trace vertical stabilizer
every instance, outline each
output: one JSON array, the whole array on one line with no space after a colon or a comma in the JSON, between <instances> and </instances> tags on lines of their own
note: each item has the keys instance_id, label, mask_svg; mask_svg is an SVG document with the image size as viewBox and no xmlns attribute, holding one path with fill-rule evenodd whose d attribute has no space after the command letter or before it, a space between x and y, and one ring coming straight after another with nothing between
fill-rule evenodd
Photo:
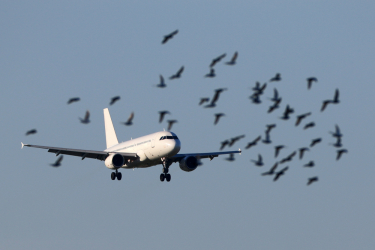
<instances>
[{"instance_id":1,"label":"vertical stabilizer","mask_svg":"<svg viewBox=\"0 0 375 250\"><path fill-rule=\"evenodd\" d=\"M102 111L104 111L104 118L105 128L106 142L107 148L109 148L119 143L118 142L118 141L114 128L110 115L108 108L106 108Z\"/></svg>"}]
</instances>

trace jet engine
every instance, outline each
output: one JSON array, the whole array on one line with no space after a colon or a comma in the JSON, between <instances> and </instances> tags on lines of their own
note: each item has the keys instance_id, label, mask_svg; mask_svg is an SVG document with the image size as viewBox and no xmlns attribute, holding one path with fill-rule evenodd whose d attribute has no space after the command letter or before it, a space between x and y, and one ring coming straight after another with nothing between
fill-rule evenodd
<instances>
[{"instance_id":1,"label":"jet engine","mask_svg":"<svg viewBox=\"0 0 375 250\"><path fill-rule=\"evenodd\" d=\"M110 169L117 169L123 166L124 164L124 159L122 155L120 154L112 154L108 156L105 161L105 166Z\"/></svg>"},{"instance_id":2,"label":"jet engine","mask_svg":"<svg viewBox=\"0 0 375 250\"><path fill-rule=\"evenodd\" d=\"M198 161L196 157L192 156L188 156L179 161L179 165L182 171L190 172L196 169L198 165Z\"/></svg>"}]
</instances>

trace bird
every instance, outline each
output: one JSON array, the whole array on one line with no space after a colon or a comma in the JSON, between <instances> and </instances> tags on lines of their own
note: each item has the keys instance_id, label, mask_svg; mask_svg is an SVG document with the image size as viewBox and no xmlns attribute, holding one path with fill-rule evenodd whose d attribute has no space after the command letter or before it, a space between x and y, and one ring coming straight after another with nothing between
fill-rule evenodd
<instances>
[{"instance_id":1,"label":"bird","mask_svg":"<svg viewBox=\"0 0 375 250\"><path fill-rule=\"evenodd\" d=\"M313 139L310 145L310 147L312 147L318 143L319 143L323 140L320 138L315 138L317 139Z\"/></svg>"},{"instance_id":2,"label":"bird","mask_svg":"<svg viewBox=\"0 0 375 250\"><path fill-rule=\"evenodd\" d=\"M340 129L338 125L335 125L335 132L329 132L331 133L333 137L342 137L343 135L340 130Z\"/></svg>"},{"instance_id":3,"label":"bird","mask_svg":"<svg viewBox=\"0 0 375 250\"><path fill-rule=\"evenodd\" d=\"M228 140L224 140L226 141L221 142L221 145L220 150L223 150L225 146L229 144L231 142Z\"/></svg>"},{"instance_id":4,"label":"bird","mask_svg":"<svg viewBox=\"0 0 375 250\"><path fill-rule=\"evenodd\" d=\"M264 83L261 87L259 82L256 82L256 86L252 89L254 90L256 94L261 95L262 95L267 86L267 83Z\"/></svg>"},{"instance_id":5,"label":"bird","mask_svg":"<svg viewBox=\"0 0 375 250\"><path fill-rule=\"evenodd\" d=\"M307 78L308 89L310 89L313 82L317 82L318 81L316 77L311 77Z\"/></svg>"},{"instance_id":6,"label":"bird","mask_svg":"<svg viewBox=\"0 0 375 250\"><path fill-rule=\"evenodd\" d=\"M216 89L215 92L214 96L211 101L211 103L205 106L205 108L209 108L216 107L216 103L218 100L221 92L225 91L226 90L228 89L224 88L218 88L220 89Z\"/></svg>"},{"instance_id":7,"label":"bird","mask_svg":"<svg viewBox=\"0 0 375 250\"><path fill-rule=\"evenodd\" d=\"M299 159L302 159L305 151L309 151L309 148L305 147L301 147L303 148L299 148Z\"/></svg>"},{"instance_id":8,"label":"bird","mask_svg":"<svg viewBox=\"0 0 375 250\"><path fill-rule=\"evenodd\" d=\"M37 132L37 130L36 129L32 129L26 132L26 136L33 134L36 134Z\"/></svg>"},{"instance_id":9,"label":"bird","mask_svg":"<svg viewBox=\"0 0 375 250\"><path fill-rule=\"evenodd\" d=\"M264 142L262 143L269 144L273 142L270 140L270 136L268 132L267 134L267 130L265 134L265 139L261 141Z\"/></svg>"},{"instance_id":10,"label":"bird","mask_svg":"<svg viewBox=\"0 0 375 250\"><path fill-rule=\"evenodd\" d=\"M165 115L168 114L172 114L168 111L164 110L165 111L159 111L159 122L160 124L163 120Z\"/></svg>"},{"instance_id":11,"label":"bird","mask_svg":"<svg viewBox=\"0 0 375 250\"><path fill-rule=\"evenodd\" d=\"M289 105L288 104L284 112L282 117L281 118L281 119L286 120L288 120L290 118L289 115L289 114L294 113L294 109L292 107L291 109Z\"/></svg>"},{"instance_id":12,"label":"bird","mask_svg":"<svg viewBox=\"0 0 375 250\"><path fill-rule=\"evenodd\" d=\"M257 143L261 138L261 136L259 136L251 142L249 142L247 146L246 145L245 149L249 149L251 147L256 145Z\"/></svg>"},{"instance_id":13,"label":"bird","mask_svg":"<svg viewBox=\"0 0 375 250\"><path fill-rule=\"evenodd\" d=\"M225 160L230 161L234 161L235 160L234 155L232 152L229 156L230 157L225 158Z\"/></svg>"},{"instance_id":14,"label":"bird","mask_svg":"<svg viewBox=\"0 0 375 250\"><path fill-rule=\"evenodd\" d=\"M219 121L220 117L225 116L225 114L223 113L217 113L216 115L215 113L215 118L214 125L216 125Z\"/></svg>"},{"instance_id":15,"label":"bird","mask_svg":"<svg viewBox=\"0 0 375 250\"><path fill-rule=\"evenodd\" d=\"M163 41L162 39L162 44L164 44L169 40L173 38L173 36L177 34L178 32L178 30L176 30L171 33L167 35L165 35Z\"/></svg>"},{"instance_id":16,"label":"bird","mask_svg":"<svg viewBox=\"0 0 375 250\"><path fill-rule=\"evenodd\" d=\"M285 148L285 146L283 145L277 145L279 146L275 146L275 158L277 158L277 156L278 156L281 149Z\"/></svg>"},{"instance_id":17,"label":"bird","mask_svg":"<svg viewBox=\"0 0 375 250\"><path fill-rule=\"evenodd\" d=\"M238 136L231 138L229 144L228 145L229 147L233 146L234 143L241 139L245 137L245 135L241 135L239 136Z\"/></svg>"},{"instance_id":18,"label":"bird","mask_svg":"<svg viewBox=\"0 0 375 250\"><path fill-rule=\"evenodd\" d=\"M213 69L212 67L210 70L210 73L209 73L204 76L207 77L212 78L216 76L215 71L214 67Z\"/></svg>"},{"instance_id":19,"label":"bird","mask_svg":"<svg viewBox=\"0 0 375 250\"><path fill-rule=\"evenodd\" d=\"M315 126L315 123L313 122L309 122L311 123L307 123L304 127L305 131L307 129Z\"/></svg>"},{"instance_id":20,"label":"bird","mask_svg":"<svg viewBox=\"0 0 375 250\"><path fill-rule=\"evenodd\" d=\"M49 165L53 167L57 167L61 166L61 162L63 158L63 155L61 155L55 162L55 163Z\"/></svg>"},{"instance_id":21,"label":"bird","mask_svg":"<svg viewBox=\"0 0 375 250\"><path fill-rule=\"evenodd\" d=\"M270 82L275 81L281 81L281 74L279 73L277 73L274 77L270 79Z\"/></svg>"},{"instance_id":22,"label":"bird","mask_svg":"<svg viewBox=\"0 0 375 250\"><path fill-rule=\"evenodd\" d=\"M285 158L280 161L279 163L282 164L286 162L291 161L296 154L296 151L294 151L294 152Z\"/></svg>"},{"instance_id":23,"label":"bird","mask_svg":"<svg viewBox=\"0 0 375 250\"><path fill-rule=\"evenodd\" d=\"M67 104L71 104L71 103L80 101L80 98L78 97L73 97L75 98L70 98L67 103Z\"/></svg>"},{"instance_id":24,"label":"bird","mask_svg":"<svg viewBox=\"0 0 375 250\"><path fill-rule=\"evenodd\" d=\"M213 59L209 67L211 68L214 67L215 64L223 59L226 55L226 53L223 54Z\"/></svg>"},{"instance_id":25,"label":"bird","mask_svg":"<svg viewBox=\"0 0 375 250\"><path fill-rule=\"evenodd\" d=\"M341 137L336 137L337 141L336 139L336 142L331 144L333 146L339 148L343 146L343 144L341 142Z\"/></svg>"},{"instance_id":26,"label":"bird","mask_svg":"<svg viewBox=\"0 0 375 250\"><path fill-rule=\"evenodd\" d=\"M339 99L339 89L336 89L333 101L334 104L338 104L340 102Z\"/></svg>"},{"instance_id":27,"label":"bird","mask_svg":"<svg viewBox=\"0 0 375 250\"><path fill-rule=\"evenodd\" d=\"M205 97L206 98L201 98L199 104L199 105L203 105L202 104L209 101L209 98Z\"/></svg>"},{"instance_id":28,"label":"bird","mask_svg":"<svg viewBox=\"0 0 375 250\"><path fill-rule=\"evenodd\" d=\"M86 124L90 123L90 119L89 121L90 116L90 112L87 110L84 118L82 119L83 118L79 118L81 122L81 123Z\"/></svg>"},{"instance_id":29,"label":"bird","mask_svg":"<svg viewBox=\"0 0 375 250\"><path fill-rule=\"evenodd\" d=\"M313 183L313 182L317 182L318 181L318 177L316 176L314 177L308 178L307 186L308 185L309 185Z\"/></svg>"},{"instance_id":30,"label":"bird","mask_svg":"<svg viewBox=\"0 0 375 250\"><path fill-rule=\"evenodd\" d=\"M341 157L343 153L348 153L348 150L344 149L341 149L337 150L337 155L336 160L339 160Z\"/></svg>"},{"instance_id":31,"label":"bird","mask_svg":"<svg viewBox=\"0 0 375 250\"><path fill-rule=\"evenodd\" d=\"M258 160L251 160L256 166L260 167L264 165L262 158L262 157L259 153L258 156Z\"/></svg>"},{"instance_id":32,"label":"bird","mask_svg":"<svg viewBox=\"0 0 375 250\"><path fill-rule=\"evenodd\" d=\"M236 64L236 60L238 56L238 52L236 51L233 56L229 62L226 62L227 65L235 65Z\"/></svg>"},{"instance_id":33,"label":"bird","mask_svg":"<svg viewBox=\"0 0 375 250\"><path fill-rule=\"evenodd\" d=\"M168 129L166 130L170 131L174 123L177 123L177 120L170 120L166 121L168 122Z\"/></svg>"},{"instance_id":34,"label":"bird","mask_svg":"<svg viewBox=\"0 0 375 250\"><path fill-rule=\"evenodd\" d=\"M276 174L273 180L273 181L277 181L281 175L284 175L286 171L287 171L289 167L286 167L284 168L278 172L276 172Z\"/></svg>"},{"instance_id":35,"label":"bird","mask_svg":"<svg viewBox=\"0 0 375 250\"><path fill-rule=\"evenodd\" d=\"M165 83L164 79L162 75L160 75L160 80L159 84L155 85L158 86L156 87L163 88L167 86Z\"/></svg>"},{"instance_id":36,"label":"bird","mask_svg":"<svg viewBox=\"0 0 375 250\"><path fill-rule=\"evenodd\" d=\"M325 102L324 100L321 108L321 112L323 112L329 103L332 103L332 100L325 100Z\"/></svg>"},{"instance_id":37,"label":"bird","mask_svg":"<svg viewBox=\"0 0 375 250\"><path fill-rule=\"evenodd\" d=\"M172 80L173 79L180 78L182 73L184 69L184 66L182 66L178 71L178 72L170 77L168 78Z\"/></svg>"},{"instance_id":38,"label":"bird","mask_svg":"<svg viewBox=\"0 0 375 250\"><path fill-rule=\"evenodd\" d=\"M110 105L113 105L116 101L120 100L120 96L114 96L116 97L112 97L110 103Z\"/></svg>"},{"instance_id":39,"label":"bird","mask_svg":"<svg viewBox=\"0 0 375 250\"><path fill-rule=\"evenodd\" d=\"M274 94L272 98L268 98L272 101L275 102L279 101L280 98L278 92L276 88L274 88Z\"/></svg>"},{"instance_id":40,"label":"bird","mask_svg":"<svg viewBox=\"0 0 375 250\"><path fill-rule=\"evenodd\" d=\"M270 113L274 110L280 107L279 106L279 105L282 100L282 98L280 98L276 101L275 101L273 105L269 107L268 113Z\"/></svg>"},{"instance_id":41,"label":"bird","mask_svg":"<svg viewBox=\"0 0 375 250\"><path fill-rule=\"evenodd\" d=\"M249 97L252 101L252 102L256 104L260 104L261 102L260 97L259 99L259 94L257 93L255 93Z\"/></svg>"},{"instance_id":42,"label":"bird","mask_svg":"<svg viewBox=\"0 0 375 250\"><path fill-rule=\"evenodd\" d=\"M297 116L297 120L296 121L295 126L298 126L302 120L303 119L312 114L310 113L312 112L307 112L309 113L300 114L302 115Z\"/></svg>"},{"instance_id":43,"label":"bird","mask_svg":"<svg viewBox=\"0 0 375 250\"><path fill-rule=\"evenodd\" d=\"M128 126L133 124L132 121L134 117L134 112L132 112L129 117L127 121L122 123L123 124Z\"/></svg>"},{"instance_id":44,"label":"bird","mask_svg":"<svg viewBox=\"0 0 375 250\"><path fill-rule=\"evenodd\" d=\"M265 133L267 133L267 134L271 132L272 129L276 127L276 124L270 124L266 125L267 129L266 129Z\"/></svg>"},{"instance_id":45,"label":"bird","mask_svg":"<svg viewBox=\"0 0 375 250\"><path fill-rule=\"evenodd\" d=\"M275 174L275 171L278 165L278 162L276 162L270 170L261 174L263 176L267 175L271 175Z\"/></svg>"},{"instance_id":46,"label":"bird","mask_svg":"<svg viewBox=\"0 0 375 250\"><path fill-rule=\"evenodd\" d=\"M340 102L339 97L339 89L336 89L335 93L334 98L333 100L327 100L323 101L323 104L321 108L321 112L323 112L328 104L330 103L334 104L338 104Z\"/></svg>"},{"instance_id":47,"label":"bird","mask_svg":"<svg viewBox=\"0 0 375 250\"><path fill-rule=\"evenodd\" d=\"M305 167L314 167L315 165L314 161L312 161L308 162L308 163L303 166Z\"/></svg>"}]
</instances>

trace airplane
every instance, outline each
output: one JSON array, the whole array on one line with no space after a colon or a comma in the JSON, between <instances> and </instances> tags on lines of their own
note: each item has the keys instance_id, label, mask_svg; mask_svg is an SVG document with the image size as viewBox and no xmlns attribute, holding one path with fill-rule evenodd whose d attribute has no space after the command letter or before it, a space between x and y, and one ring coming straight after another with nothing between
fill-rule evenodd
<instances>
[{"instance_id":1,"label":"airplane","mask_svg":"<svg viewBox=\"0 0 375 250\"><path fill-rule=\"evenodd\" d=\"M146 168L161 164L163 167L163 173L160 174L160 182L166 180L168 183L171 179L169 172L169 168L172 163L178 162L181 169L186 172L194 171L199 165L199 159L208 158L211 160L220 155L227 154L241 153L241 150L235 151L199 153L182 154L178 154L181 148L181 143L176 134L169 131L162 131L120 143L118 141L112 121L108 108L104 109L104 116L106 143L107 149L100 151L76 149L55 147L33 145L21 143L22 146L46 149L51 153L55 153L57 157L59 154L77 156L83 159L90 158L103 161L106 167L115 171L111 173L111 180L122 180L122 174L118 170L121 168L127 169L142 168Z\"/></svg>"}]
</instances>

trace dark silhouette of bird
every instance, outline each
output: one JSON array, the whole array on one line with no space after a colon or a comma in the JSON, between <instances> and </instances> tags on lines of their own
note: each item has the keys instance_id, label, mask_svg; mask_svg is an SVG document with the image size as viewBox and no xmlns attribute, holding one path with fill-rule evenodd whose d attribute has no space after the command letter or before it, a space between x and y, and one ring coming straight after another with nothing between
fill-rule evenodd
<instances>
[{"instance_id":1,"label":"dark silhouette of bird","mask_svg":"<svg viewBox=\"0 0 375 250\"><path fill-rule=\"evenodd\" d=\"M254 104L260 104L261 102L259 94L255 93L249 97L252 101Z\"/></svg>"},{"instance_id":2,"label":"dark silhouette of bird","mask_svg":"<svg viewBox=\"0 0 375 250\"><path fill-rule=\"evenodd\" d=\"M312 112L307 112L309 113L302 114L297 116L297 120L296 121L295 126L298 126L303 119L312 114L310 113Z\"/></svg>"},{"instance_id":3,"label":"dark silhouette of bird","mask_svg":"<svg viewBox=\"0 0 375 250\"><path fill-rule=\"evenodd\" d=\"M231 138L229 143L228 146L230 147L234 145L234 143L241 139L245 137L245 135L241 135L239 136L238 136Z\"/></svg>"},{"instance_id":4,"label":"dark silhouette of bird","mask_svg":"<svg viewBox=\"0 0 375 250\"><path fill-rule=\"evenodd\" d=\"M275 158L277 158L281 149L285 148L285 146L283 145L277 145L279 146L275 146Z\"/></svg>"},{"instance_id":5,"label":"dark silhouette of bird","mask_svg":"<svg viewBox=\"0 0 375 250\"><path fill-rule=\"evenodd\" d=\"M272 141L270 139L270 135L271 134L267 133L267 130L265 134L265 139L262 140L263 143L268 144L272 143Z\"/></svg>"},{"instance_id":6,"label":"dark silhouette of bird","mask_svg":"<svg viewBox=\"0 0 375 250\"><path fill-rule=\"evenodd\" d=\"M215 118L214 125L216 125L219 121L220 117L225 116L225 114L223 113L217 113L216 115L215 113Z\"/></svg>"},{"instance_id":7,"label":"dark silhouette of bird","mask_svg":"<svg viewBox=\"0 0 375 250\"><path fill-rule=\"evenodd\" d=\"M276 124L270 124L266 125L266 127L267 128L265 132L266 133L270 133L272 129L276 127Z\"/></svg>"},{"instance_id":8,"label":"dark silhouette of bird","mask_svg":"<svg viewBox=\"0 0 375 250\"><path fill-rule=\"evenodd\" d=\"M90 123L90 118L89 120L90 116L90 112L87 110L84 118L82 119L83 118L79 118L81 122L81 123L86 124Z\"/></svg>"},{"instance_id":9,"label":"dark silhouette of bird","mask_svg":"<svg viewBox=\"0 0 375 250\"><path fill-rule=\"evenodd\" d=\"M279 105L282 100L282 98L280 98L276 101L275 101L273 105L269 107L268 113L270 113L274 110L280 107L279 106Z\"/></svg>"},{"instance_id":10,"label":"dark silhouette of bird","mask_svg":"<svg viewBox=\"0 0 375 250\"><path fill-rule=\"evenodd\" d=\"M168 85L166 85L164 79L162 75L160 75L160 81L158 85L155 85L160 88L164 88Z\"/></svg>"},{"instance_id":11,"label":"dark silhouette of bird","mask_svg":"<svg viewBox=\"0 0 375 250\"><path fill-rule=\"evenodd\" d=\"M261 138L261 136L259 136L251 142L249 142L247 146L246 145L245 149L249 149L251 147L256 145L257 143Z\"/></svg>"},{"instance_id":12,"label":"dark silhouette of bird","mask_svg":"<svg viewBox=\"0 0 375 250\"><path fill-rule=\"evenodd\" d=\"M296 151L294 151L294 152L285 158L280 161L279 163L282 164L289 161L292 161L293 157L296 155Z\"/></svg>"},{"instance_id":13,"label":"dark silhouette of bird","mask_svg":"<svg viewBox=\"0 0 375 250\"><path fill-rule=\"evenodd\" d=\"M159 111L159 122L160 124L163 120L165 115L168 114L172 114L168 111L164 110L165 111Z\"/></svg>"},{"instance_id":14,"label":"dark silhouette of bird","mask_svg":"<svg viewBox=\"0 0 375 250\"><path fill-rule=\"evenodd\" d=\"M236 60L238 56L238 52L236 51L229 62L226 62L227 65L235 65L236 64Z\"/></svg>"},{"instance_id":15,"label":"dark silhouette of bird","mask_svg":"<svg viewBox=\"0 0 375 250\"><path fill-rule=\"evenodd\" d=\"M181 75L184 70L184 66L182 66L178 71L178 72L170 77L168 78L170 79L173 80L171 79L176 79L181 77Z\"/></svg>"},{"instance_id":16,"label":"dark silhouette of bird","mask_svg":"<svg viewBox=\"0 0 375 250\"><path fill-rule=\"evenodd\" d=\"M177 123L177 120L170 120L166 121L168 122L168 129L166 130L170 131L174 123Z\"/></svg>"},{"instance_id":17,"label":"dark silhouette of bird","mask_svg":"<svg viewBox=\"0 0 375 250\"><path fill-rule=\"evenodd\" d=\"M270 82L275 81L281 81L281 74L279 73L277 73L274 77L270 79Z\"/></svg>"},{"instance_id":18,"label":"dark silhouette of bird","mask_svg":"<svg viewBox=\"0 0 375 250\"><path fill-rule=\"evenodd\" d=\"M230 141L228 140L224 140L226 141L221 142L221 145L220 150L223 150L225 146L229 145Z\"/></svg>"},{"instance_id":19,"label":"dark silhouette of bird","mask_svg":"<svg viewBox=\"0 0 375 250\"><path fill-rule=\"evenodd\" d=\"M120 100L120 96L116 96L112 98L111 97L110 105L113 105L116 101Z\"/></svg>"},{"instance_id":20,"label":"dark silhouette of bird","mask_svg":"<svg viewBox=\"0 0 375 250\"><path fill-rule=\"evenodd\" d=\"M304 155L305 150L306 151L309 151L309 148L305 147L301 147L303 148L299 148L299 159L302 159Z\"/></svg>"},{"instance_id":21,"label":"dark silhouette of bird","mask_svg":"<svg viewBox=\"0 0 375 250\"><path fill-rule=\"evenodd\" d=\"M213 59L209 67L211 67L211 68L215 66L215 64L222 60L226 55L226 53L223 54Z\"/></svg>"},{"instance_id":22,"label":"dark silhouette of bird","mask_svg":"<svg viewBox=\"0 0 375 250\"><path fill-rule=\"evenodd\" d=\"M309 185L313 183L313 182L317 182L318 181L318 177L316 176L314 177L308 178L307 186L308 185Z\"/></svg>"},{"instance_id":23,"label":"dark silhouette of bird","mask_svg":"<svg viewBox=\"0 0 375 250\"><path fill-rule=\"evenodd\" d=\"M258 159L256 160L251 160L256 166L260 167L264 165L262 158L262 157L259 153L258 155Z\"/></svg>"},{"instance_id":24,"label":"dark silhouette of bird","mask_svg":"<svg viewBox=\"0 0 375 250\"><path fill-rule=\"evenodd\" d=\"M274 175L275 173L275 171L278 165L277 161L270 170L261 174L262 176L269 175Z\"/></svg>"},{"instance_id":25,"label":"dark silhouette of bird","mask_svg":"<svg viewBox=\"0 0 375 250\"><path fill-rule=\"evenodd\" d=\"M308 163L303 166L305 167L310 167L310 168L315 166L315 165L314 161L312 161L308 162Z\"/></svg>"},{"instance_id":26,"label":"dark silhouette of bird","mask_svg":"<svg viewBox=\"0 0 375 250\"><path fill-rule=\"evenodd\" d=\"M323 112L329 103L332 103L332 100L325 100L325 102L324 100L321 108L321 112Z\"/></svg>"},{"instance_id":27,"label":"dark silhouette of bird","mask_svg":"<svg viewBox=\"0 0 375 250\"><path fill-rule=\"evenodd\" d=\"M177 34L178 32L178 30L176 30L171 33L167 35L165 35L163 41L162 39L162 44L164 44L169 40L173 38L173 36Z\"/></svg>"},{"instance_id":28,"label":"dark silhouette of bird","mask_svg":"<svg viewBox=\"0 0 375 250\"><path fill-rule=\"evenodd\" d=\"M278 172L276 172L275 176L273 180L273 181L277 181L278 180L280 176L284 175L286 171L287 171L289 167L286 167L284 168Z\"/></svg>"},{"instance_id":29,"label":"dark silhouette of bird","mask_svg":"<svg viewBox=\"0 0 375 250\"><path fill-rule=\"evenodd\" d=\"M204 76L207 77L212 78L216 76L215 71L214 67L213 69L212 67L210 70L210 73L209 73Z\"/></svg>"},{"instance_id":30,"label":"dark silhouette of bird","mask_svg":"<svg viewBox=\"0 0 375 250\"><path fill-rule=\"evenodd\" d=\"M255 93L255 94L260 95L262 95L267 86L267 83L264 83L261 87L259 82L256 82L256 86L254 87L253 88L253 89Z\"/></svg>"},{"instance_id":31,"label":"dark silhouette of bird","mask_svg":"<svg viewBox=\"0 0 375 250\"><path fill-rule=\"evenodd\" d=\"M333 104L338 104L340 102L339 97L339 89L336 89L335 93L334 98L333 100L327 100L323 101L323 106L322 104L321 112L324 111L328 104L332 103Z\"/></svg>"},{"instance_id":32,"label":"dark silhouette of bird","mask_svg":"<svg viewBox=\"0 0 375 250\"><path fill-rule=\"evenodd\" d=\"M206 105L205 108L211 108L216 107L216 103L218 100L220 96L220 93L228 89L224 88L218 88L220 89L216 89L215 92L214 96L211 100L210 104Z\"/></svg>"},{"instance_id":33,"label":"dark silhouette of bird","mask_svg":"<svg viewBox=\"0 0 375 250\"><path fill-rule=\"evenodd\" d=\"M80 98L78 97L73 97L75 98L70 98L67 103L67 104L71 104L71 103L80 101Z\"/></svg>"},{"instance_id":34,"label":"dark silhouette of bird","mask_svg":"<svg viewBox=\"0 0 375 250\"><path fill-rule=\"evenodd\" d=\"M310 148L317 144L318 143L319 143L323 140L320 138L315 138L317 139L313 139L310 145Z\"/></svg>"},{"instance_id":35,"label":"dark silhouette of bird","mask_svg":"<svg viewBox=\"0 0 375 250\"><path fill-rule=\"evenodd\" d=\"M199 105L203 105L202 104L209 101L209 98L201 98L199 104Z\"/></svg>"},{"instance_id":36,"label":"dark silhouette of bird","mask_svg":"<svg viewBox=\"0 0 375 250\"><path fill-rule=\"evenodd\" d=\"M304 127L305 130L309 128L311 128L315 126L315 123L313 122L309 122L311 123L307 123Z\"/></svg>"},{"instance_id":37,"label":"dark silhouette of bird","mask_svg":"<svg viewBox=\"0 0 375 250\"><path fill-rule=\"evenodd\" d=\"M343 135L340 130L339 126L337 125L335 125L335 132L329 132L333 135L332 136L337 138L338 137L342 137Z\"/></svg>"},{"instance_id":38,"label":"dark silhouette of bird","mask_svg":"<svg viewBox=\"0 0 375 250\"><path fill-rule=\"evenodd\" d=\"M337 150L337 155L336 160L339 160L341 157L343 153L348 153L348 150L344 149L341 149Z\"/></svg>"},{"instance_id":39,"label":"dark silhouette of bird","mask_svg":"<svg viewBox=\"0 0 375 250\"><path fill-rule=\"evenodd\" d=\"M26 136L30 135L38 133L37 132L37 130L36 129L32 129L26 132Z\"/></svg>"},{"instance_id":40,"label":"dark silhouette of bird","mask_svg":"<svg viewBox=\"0 0 375 250\"><path fill-rule=\"evenodd\" d=\"M307 78L308 89L310 89L313 82L317 82L318 81L316 77L311 77Z\"/></svg>"},{"instance_id":41,"label":"dark silhouette of bird","mask_svg":"<svg viewBox=\"0 0 375 250\"><path fill-rule=\"evenodd\" d=\"M121 123L128 126L129 126L133 124L132 121L134 117L134 112L132 112L126 122Z\"/></svg>"},{"instance_id":42,"label":"dark silhouette of bird","mask_svg":"<svg viewBox=\"0 0 375 250\"><path fill-rule=\"evenodd\" d=\"M278 92L276 88L274 88L274 94L272 98L269 98L270 100L274 102L278 102L281 98L279 96Z\"/></svg>"},{"instance_id":43,"label":"dark silhouette of bird","mask_svg":"<svg viewBox=\"0 0 375 250\"><path fill-rule=\"evenodd\" d=\"M333 101L334 104L338 104L340 102L339 99L339 89L336 89Z\"/></svg>"},{"instance_id":44,"label":"dark silhouette of bird","mask_svg":"<svg viewBox=\"0 0 375 250\"><path fill-rule=\"evenodd\" d=\"M288 120L290 118L289 115L289 114L294 113L294 109L292 108L288 105L287 106L284 112L282 117L280 118L284 120Z\"/></svg>"},{"instance_id":45,"label":"dark silhouette of bird","mask_svg":"<svg viewBox=\"0 0 375 250\"><path fill-rule=\"evenodd\" d=\"M57 167L61 166L61 162L63 159L63 155L61 155L55 162L55 163L49 165L53 167Z\"/></svg>"},{"instance_id":46,"label":"dark silhouette of bird","mask_svg":"<svg viewBox=\"0 0 375 250\"><path fill-rule=\"evenodd\" d=\"M342 142L341 141L341 137L336 137L336 142L331 144L333 146L337 148L339 148L343 146Z\"/></svg>"},{"instance_id":47,"label":"dark silhouette of bird","mask_svg":"<svg viewBox=\"0 0 375 250\"><path fill-rule=\"evenodd\" d=\"M225 158L225 160L230 161L234 161L235 160L234 155L232 152L229 156L230 157Z\"/></svg>"}]
</instances>

